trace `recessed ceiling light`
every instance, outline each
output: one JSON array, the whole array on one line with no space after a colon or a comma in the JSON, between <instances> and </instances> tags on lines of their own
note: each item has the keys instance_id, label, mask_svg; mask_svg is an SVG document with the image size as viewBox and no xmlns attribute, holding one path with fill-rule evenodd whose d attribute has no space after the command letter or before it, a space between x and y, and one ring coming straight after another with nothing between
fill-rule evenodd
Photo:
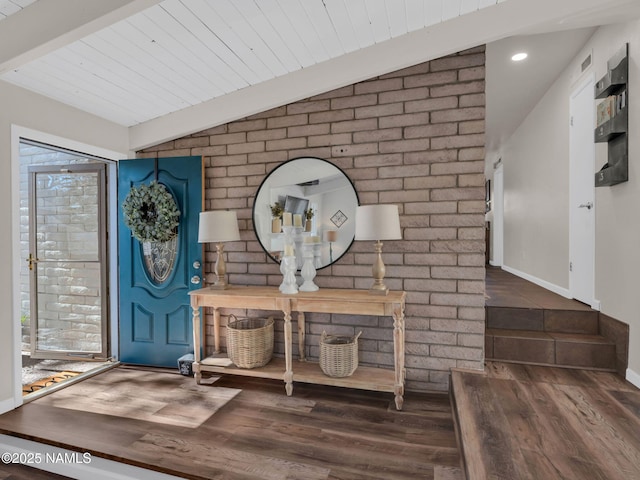
<instances>
[{"instance_id":1,"label":"recessed ceiling light","mask_svg":"<svg viewBox=\"0 0 640 480\"><path fill-rule=\"evenodd\" d=\"M516 62L521 61L527 58L528 54L523 52L519 53L517 53L511 57L511 60Z\"/></svg>"}]
</instances>

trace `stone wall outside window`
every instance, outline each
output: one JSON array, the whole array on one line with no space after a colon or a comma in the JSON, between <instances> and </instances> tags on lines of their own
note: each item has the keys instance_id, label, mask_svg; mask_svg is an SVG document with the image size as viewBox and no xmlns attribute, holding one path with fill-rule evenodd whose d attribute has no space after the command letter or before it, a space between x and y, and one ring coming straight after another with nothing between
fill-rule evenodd
<instances>
[{"instance_id":1,"label":"stone wall outside window","mask_svg":"<svg viewBox=\"0 0 640 480\"><path fill-rule=\"evenodd\" d=\"M100 274L97 266L90 264L61 262L51 271L41 268L39 272L41 345L64 350L101 352L101 339ZM41 189L41 197L47 196L48 210L42 207L38 210L42 224L40 243L48 258L66 258L81 255L88 249L92 251L97 248L95 240L98 226L95 215L97 211L97 193L94 182L81 183L75 182L73 187L53 184ZM20 190L20 257L26 260L29 256L29 228L28 167L38 165L61 165L89 163L89 159L75 154L61 152L43 147L21 143ZM30 326L31 318L29 293L30 289L28 264L25 260L21 265L21 298L22 350L27 352L31 349ZM87 243L70 245L66 234L73 230L75 239L81 239L85 233L88 237Z\"/></svg>"}]
</instances>

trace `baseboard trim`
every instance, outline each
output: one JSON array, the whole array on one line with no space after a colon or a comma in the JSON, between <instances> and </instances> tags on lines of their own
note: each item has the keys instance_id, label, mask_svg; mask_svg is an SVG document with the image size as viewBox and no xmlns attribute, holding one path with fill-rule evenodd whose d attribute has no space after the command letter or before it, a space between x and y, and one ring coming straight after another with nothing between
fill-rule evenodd
<instances>
[{"instance_id":1,"label":"baseboard trim","mask_svg":"<svg viewBox=\"0 0 640 480\"><path fill-rule=\"evenodd\" d=\"M639 374L632 370L628 368L627 367L626 374L626 380L628 381L638 388L640 388L640 374Z\"/></svg>"},{"instance_id":2,"label":"baseboard trim","mask_svg":"<svg viewBox=\"0 0 640 480\"><path fill-rule=\"evenodd\" d=\"M83 452L77 452L7 435L0 435L0 452L3 452L3 456L13 455L20 459L34 459L28 465L48 472L73 478L82 479L90 478L94 480L178 480L182 478L102 458Z\"/></svg>"},{"instance_id":3,"label":"baseboard trim","mask_svg":"<svg viewBox=\"0 0 640 480\"><path fill-rule=\"evenodd\" d=\"M16 407L15 402L13 398L9 398L0 402L0 414L2 414L12 410Z\"/></svg>"},{"instance_id":4,"label":"baseboard trim","mask_svg":"<svg viewBox=\"0 0 640 480\"><path fill-rule=\"evenodd\" d=\"M508 272L513 274L542 287L566 298L571 299L572 297L568 289L561 287L546 281L538 278L534 276L520 271L514 268L504 265L503 264L502 269Z\"/></svg>"}]
</instances>

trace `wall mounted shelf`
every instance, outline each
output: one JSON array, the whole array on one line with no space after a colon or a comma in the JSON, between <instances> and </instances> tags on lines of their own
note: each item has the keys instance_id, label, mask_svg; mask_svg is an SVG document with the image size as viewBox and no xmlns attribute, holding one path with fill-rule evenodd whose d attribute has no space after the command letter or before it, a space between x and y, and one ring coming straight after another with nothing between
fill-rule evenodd
<instances>
[{"instance_id":1,"label":"wall mounted shelf","mask_svg":"<svg viewBox=\"0 0 640 480\"><path fill-rule=\"evenodd\" d=\"M628 180L628 44L625 44L607 63L607 74L595 84L595 99L603 100L598 105L597 126L594 132L594 142L599 143L608 143L608 155L607 162L595 175L595 186L598 187L615 185Z\"/></svg>"}]
</instances>

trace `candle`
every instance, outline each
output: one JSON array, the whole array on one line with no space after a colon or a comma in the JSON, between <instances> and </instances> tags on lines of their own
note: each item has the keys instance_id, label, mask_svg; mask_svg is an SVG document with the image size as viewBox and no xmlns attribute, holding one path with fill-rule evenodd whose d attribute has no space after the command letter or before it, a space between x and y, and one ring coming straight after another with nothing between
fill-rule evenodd
<instances>
[{"instance_id":1,"label":"candle","mask_svg":"<svg viewBox=\"0 0 640 480\"><path fill-rule=\"evenodd\" d=\"M302 227L302 215L300 214L294 214L293 217L293 226L296 227Z\"/></svg>"},{"instance_id":2,"label":"candle","mask_svg":"<svg viewBox=\"0 0 640 480\"><path fill-rule=\"evenodd\" d=\"M314 243L315 241L315 237L311 236L305 236L303 241L305 244L308 243Z\"/></svg>"},{"instance_id":3,"label":"candle","mask_svg":"<svg viewBox=\"0 0 640 480\"><path fill-rule=\"evenodd\" d=\"M283 217L283 226L292 226L292 213L290 212L284 212Z\"/></svg>"},{"instance_id":4,"label":"candle","mask_svg":"<svg viewBox=\"0 0 640 480\"><path fill-rule=\"evenodd\" d=\"M293 245L285 245L284 250L284 256L286 257L290 256L294 256L294 249Z\"/></svg>"}]
</instances>

